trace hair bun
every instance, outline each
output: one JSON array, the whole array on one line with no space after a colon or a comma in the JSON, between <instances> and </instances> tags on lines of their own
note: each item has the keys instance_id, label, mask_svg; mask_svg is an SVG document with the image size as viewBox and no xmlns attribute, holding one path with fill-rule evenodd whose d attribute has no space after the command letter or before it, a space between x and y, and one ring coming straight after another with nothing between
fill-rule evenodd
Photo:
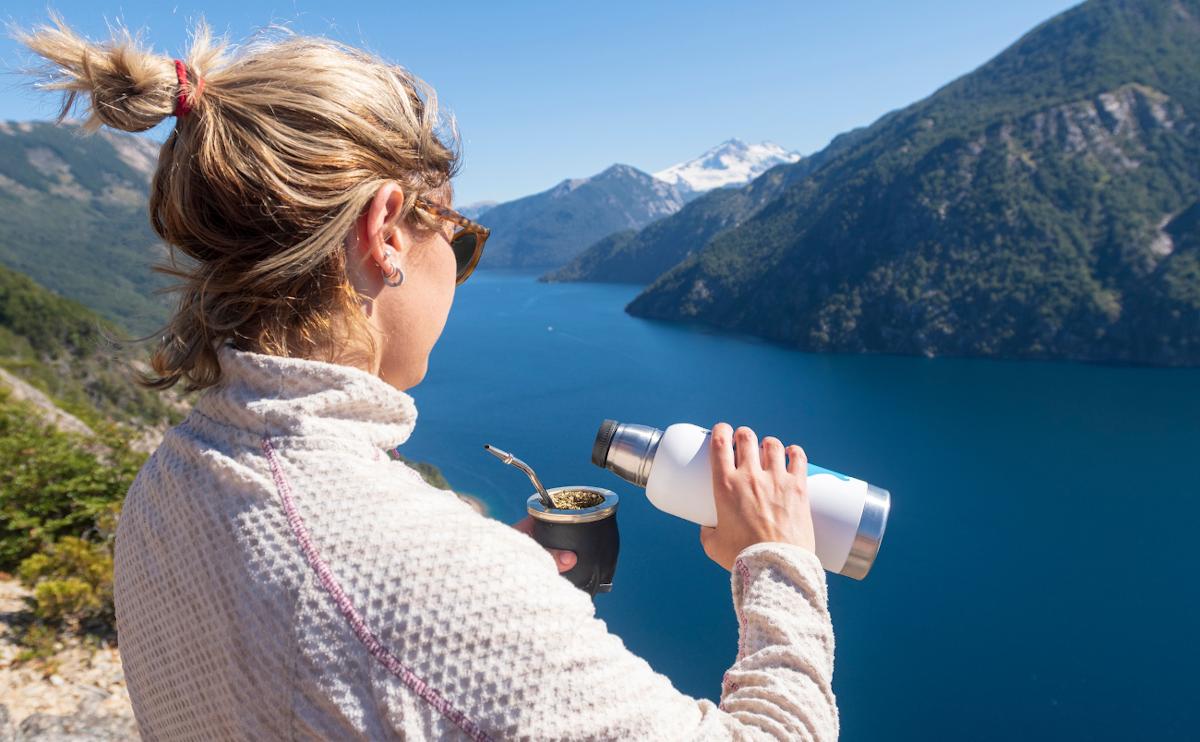
<instances>
[{"instance_id":1,"label":"hair bun","mask_svg":"<svg viewBox=\"0 0 1200 742\"><path fill-rule=\"evenodd\" d=\"M60 121L69 114L81 94L88 99L87 114L83 124L85 130L94 130L103 125L130 132L140 132L152 128L174 112L178 85L172 60L148 51L125 29L116 30L109 42L97 44L74 33L56 14L51 14L51 24L17 35L18 40L49 62L49 66L40 76L42 89L65 91L65 98L59 117Z\"/></svg>"}]
</instances>

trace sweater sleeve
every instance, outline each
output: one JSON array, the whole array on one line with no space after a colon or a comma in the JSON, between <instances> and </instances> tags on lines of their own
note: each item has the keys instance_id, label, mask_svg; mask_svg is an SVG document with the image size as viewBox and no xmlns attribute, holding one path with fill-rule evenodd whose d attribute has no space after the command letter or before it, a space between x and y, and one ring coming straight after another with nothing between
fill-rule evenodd
<instances>
[{"instance_id":1,"label":"sweater sleeve","mask_svg":"<svg viewBox=\"0 0 1200 742\"><path fill-rule=\"evenodd\" d=\"M833 740L838 736L839 716L831 684L834 654L834 638L828 607L825 573L814 553L793 545L780 543L760 543L744 549L735 561L731 577L734 604L739 624L739 643L736 661L723 678L721 708L742 723L758 726L771 735L793 739Z\"/></svg>"},{"instance_id":2,"label":"sweater sleeve","mask_svg":"<svg viewBox=\"0 0 1200 742\"><path fill-rule=\"evenodd\" d=\"M384 627L388 643L400 647L421 684L401 690L388 713L398 730L413 730L414 715L423 717L422 728L434 736L459 730L476 739L527 739L834 740L838 734L838 715L832 690L833 634L827 607L825 575L814 555L790 544L764 543L747 548L738 556L731 580L740 636L736 662L725 674L720 704L682 694L667 678L634 653L596 617L591 599L558 574L552 558L532 539L457 502L442 515L440 533L453 533L451 544L443 540L437 586L424 592L401 627ZM439 689L430 704L429 688Z\"/></svg>"}]
</instances>

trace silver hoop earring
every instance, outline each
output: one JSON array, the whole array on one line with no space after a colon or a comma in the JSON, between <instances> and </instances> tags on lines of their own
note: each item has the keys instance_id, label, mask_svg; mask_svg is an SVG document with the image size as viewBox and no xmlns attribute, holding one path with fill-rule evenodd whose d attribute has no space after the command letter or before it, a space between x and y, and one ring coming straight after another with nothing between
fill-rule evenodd
<instances>
[{"instance_id":1,"label":"silver hoop earring","mask_svg":"<svg viewBox=\"0 0 1200 742\"><path fill-rule=\"evenodd\" d=\"M390 261L386 264L393 270L389 273L383 274L384 283L390 287L398 287L404 282L404 274L402 270Z\"/></svg>"}]
</instances>

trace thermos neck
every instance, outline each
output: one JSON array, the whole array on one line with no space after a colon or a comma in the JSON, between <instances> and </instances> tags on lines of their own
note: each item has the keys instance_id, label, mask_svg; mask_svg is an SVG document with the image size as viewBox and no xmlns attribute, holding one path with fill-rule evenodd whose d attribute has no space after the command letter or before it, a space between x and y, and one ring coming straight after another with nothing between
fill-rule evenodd
<instances>
[{"instance_id":1,"label":"thermos neck","mask_svg":"<svg viewBox=\"0 0 1200 742\"><path fill-rule=\"evenodd\" d=\"M614 420L605 420L598 431L593 448L592 463L613 472L624 479L640 487L646 486L656 451L663 434L661 429L645 425L618 423Z\"/></svg>"}]
</instances>

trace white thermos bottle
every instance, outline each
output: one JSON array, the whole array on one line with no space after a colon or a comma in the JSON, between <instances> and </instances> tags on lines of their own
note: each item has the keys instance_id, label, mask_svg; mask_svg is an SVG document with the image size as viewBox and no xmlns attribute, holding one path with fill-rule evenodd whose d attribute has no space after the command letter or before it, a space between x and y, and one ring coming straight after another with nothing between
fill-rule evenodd
<instances>
[{"instance_id":1,"label":"white thermos bottle","mask_svg":"<svg viewBox=\"0 0 1200 742\"><path fill-rule=\"evenodd\" d=\"M648 499L660 510L701 525L716 526L717 520L712 488L712 472L709 458L711 430L688 423L679 423L662 430L648 426L605 420L597 433L592 452L592 462L645 489ZM890 506L890 496L887 491L864 481L810 464L807 468L807 483L814 528L816 555L826 570L861 580L866 576L874 561L883 538Z\"/></svg>"}]
</instances>

